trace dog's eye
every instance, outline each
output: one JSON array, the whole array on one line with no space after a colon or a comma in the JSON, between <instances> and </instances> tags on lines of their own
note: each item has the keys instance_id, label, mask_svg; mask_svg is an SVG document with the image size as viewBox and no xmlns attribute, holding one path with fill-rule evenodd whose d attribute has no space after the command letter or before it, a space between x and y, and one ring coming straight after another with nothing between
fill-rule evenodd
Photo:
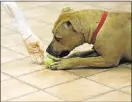
<instances>
[{"instance_id":1,"label":"dog's eye","mask_svg":"<svg viewBox=\"0 0 132 102\"><path fill-rule=\"evenodd\" d=\"M68 22L66 22L67 26L71 26L71 24L68 20Z\"/></svg>"},{"instance_id":2,"label":"dog's eye","mask_svg":"<svg viewBox=\"0 0 132 102\"><path fill-rule=\"evenodd\" d=\"M55 35L54 37L57 42L59 42L63 39L61 38L57 38Z\"/></svg>"}]
</instances>

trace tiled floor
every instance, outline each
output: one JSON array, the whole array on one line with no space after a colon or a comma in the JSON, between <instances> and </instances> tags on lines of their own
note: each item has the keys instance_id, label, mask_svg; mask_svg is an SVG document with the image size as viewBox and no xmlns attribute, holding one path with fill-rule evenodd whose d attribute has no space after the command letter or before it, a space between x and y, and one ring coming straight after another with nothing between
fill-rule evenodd
<instances>
[{"instance_id":1,"label":"tiled floor","mask_svg":"<svg viewBox=\"0 0 132 102\"><path fill-rule=\"evenodd\" d=\"M131 64L129 63L122 64L117 67L108 69L80 69L72 70L74 69L66 70L62 70L54 71L46 69L44 65L38 65L32 62L26 50L20 35L18 31L14 28L12 26L11 20L8 16L2 8L1 23L1 100L6 102L9 101L32 101L36 102L43 101L47 102L48 101L78 101L99 102L97 101L104 102L131 102ZM123 2L119 3L115 2L75 2L18 2L18 4L22 10L31 28L36 35L42 40L45 45L45 50L52 38L52 28L54 23L62 8L69 6L75 9L93 8L102 9L113 11L113 10L118 11L130 11L130 3L128 2L123 3ZM86 50L83 48L91 48L91 45L84 44L84 45L77 48L74 50Z\"/></svg>"}]
</instances>

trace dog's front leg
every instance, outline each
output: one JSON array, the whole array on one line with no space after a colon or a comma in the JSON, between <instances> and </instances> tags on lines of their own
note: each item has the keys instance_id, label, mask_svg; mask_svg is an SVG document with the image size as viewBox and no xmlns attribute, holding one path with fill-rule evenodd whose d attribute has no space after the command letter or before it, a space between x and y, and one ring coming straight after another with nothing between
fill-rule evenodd
<instances>
[{"instance_id":1,"label":"dog's front leg","mask_svg":"<svg viewBox=\"0 0 132 102\"><path fill-rule=\"evenodd\" d=\"M80 66L95 67L108 67L117 65L117 63L111 62L113 63L105 61L105 59L101 56L98 57L94 57L84 58L75 58L63 59L57 62L56 61L53 65L52 64L50 68L54 70L57 69L68 69L74 67Z\"/></svg>"}]
</instances>

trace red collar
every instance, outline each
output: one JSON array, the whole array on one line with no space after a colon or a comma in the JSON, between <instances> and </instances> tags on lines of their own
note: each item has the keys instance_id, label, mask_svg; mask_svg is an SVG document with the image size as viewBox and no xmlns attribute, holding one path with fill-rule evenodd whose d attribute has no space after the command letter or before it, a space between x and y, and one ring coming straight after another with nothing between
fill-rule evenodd
<instances>
[{"instance_id":1,"label":"red collar","mask_svg":"<svg viewBox=\"0 0 132 102\"><path fill-rule=\"evenodd\" d=\"M93 45L96 39L96 37L98 33L103 25L105 21L107 16L107 12L105 10L100 21L96 29L93 33L92 36L93 34L91 41L91 42Z\"/></svg>"}]
</instances>

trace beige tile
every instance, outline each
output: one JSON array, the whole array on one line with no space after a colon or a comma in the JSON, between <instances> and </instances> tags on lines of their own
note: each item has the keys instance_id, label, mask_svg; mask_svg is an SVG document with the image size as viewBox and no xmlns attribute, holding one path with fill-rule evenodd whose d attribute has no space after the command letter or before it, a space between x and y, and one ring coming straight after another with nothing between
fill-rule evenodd
<instances>
[{"instance_id":1,"label":"beige tile","mask_svg":"<svg viewBox=\"0 0 132 102\"><path fill-rule=\"evenodd\" d=\"M1 66L2 70L1 68L2 72L3 72L13 76L18 76L32 72L43 69L43 65L39 65L34 63L32 63L31 59L28 57L29 58L25 58L11 62L3 64Z\"/></svg>"},{"instance_id":2,"label":"beige tile","mask_svg":"<svg viewBox=\"0 0 132 102\"><path fill-rule=\"evenodd\" d=\"M38 17L38 18L42 18L46 20L51 20L49 18L52 18L50 17L52 15L53 16L53 10L51 11L51 10L48 10L45 8L45 6L40 6L36 8L29 9L29 10L23 11L23 13L26 18L35 18ZM49 15L49 18L47 19L48 14ZM46 16L46 17L45 17Z\"/></svg>"},{"instance_id":3,"label":"beige tile","mask_svg":"<svg viewBox=\"0 0 132 102\"><path fill-rule=\"evenodd\" d=\"M131 94L131 86L126 87L121 89L120 90L126 93Z\"/></svg>"},{"instance_id":4,"label":"beige tile","mask_svg":"<svg viewBox=\"0 0 132 102\"><path fill-rule=\"evenodd\" d=\"M36 89L26 84L14 79L12 79L10 80L1 82L1 100L4 101L14 97L20 96L31 92L36 91Z\"/></svg>"},{"instance_id":5,"label":"beige tile","mask_svg":"<svg viewBox=\"0 0 132 102\"><path fill-rule=\"evenodd\" d=\"M17 2L18 6L23 10L28 9L37 8L39 6L44 6L50 3L51 2Z\"/></svg>"},{"instance_id":6,"label":"beige tile","mask_svg":"<svg viewBox=\"0 0 132 102\"><path fill-rule=\"evenodd\" d=\"M1 73L1 81L3 81L11 78L11 77L5 74Z\"/></svg>"},{"instance_id":7,"label":"beige tile","mask_svg":"<svg viewBox=\"0 0 132 102\"><path fill-rule=\"evenodd\" d=\"M77 78L78 78L78 77L68 73L69 72L59 71L54 71L46 69L41 71L36 72L23 76L19 77L19 79L31 84L37 87L42 89L45 88L59 84L67 81L73 80Z\"/></svg>"},{"instance_id":8,"label":"beige tile","mask_svg":"<svg viewBox=\"0 0 132 102\"><path fill-rule=\"evenodd\" d=\"M70 70L66 70L69 72L74 73L74 74L82 77L86 77L99 73L103 71L105 71L105 69L87 69L89 68L85 69L82 68L78 69L73 70L75 69Z\"/></svg>"},{"instance_id":9,"label":"beige tile","mask_svg":"<svg viewBox=\"0 0 132 102\"><path fill-rule=\"evenodd\" d=\"M87 77L95 81L108 86L113 87L118 89L119 88L130 85L131 83L131 70L127 68L114 68L112 69L107 71L90 77Z\"/></svg>"},{"instance_id":10,"label":"beige tile","mask_svg":"<svg viewBox=\"0 0 132 102\"><path fill-rule=\"evenodd\" d=\"M24 12L26 17L29 18L35 18L41 21L45 22L49 24L54 24L58 17L60 13L61 12L56 12L56 11L52 9L52 10L46 8L45 6L40 6L42 7L38 7L33 10L29 10Z\"/></svg>"},{"instance_id":11,"label":"beige tile","mask_svg":"<svg viewBox=\"0 0 132 102\"><path fill-rule=\"evenodd\" d=\"M131 9L130 2L100 2L102 3L98 2L83 2L83 4L87 6L89 10L90 8L93 9L91 8L98 9L106 10L113 11L129 11L129 13ZM81 4L82 4L82 3L81 2Z\"/></svg>"},{"instance_id":12,"label":"beige tile","mask_svg":"<svg viewBox=\"0 0 132 102\"><path fill-rule=\"evenodd\" d=\"M46 41L50 43L52 39L53 36L52 31L52 26L48 25L46 26L32 27L33 31L41 40Z\"/></svg>"},{"instance_id":13,"label":"beige tile","mask_svg":"<svg viewBox=\"0 0 132 102\"><path fill-rule=\"evenodd\" d=\"M7 13L6 11L5 13L5 8L2 12L1 10L1 25L3 25L7 24L11 22L11 18L10 17Z\"/></svg>"},{"instance_id":14,"label":"beige tile","mask_svg":"<svg viewBox=\"0 0 132 102\"><path fill-rule=\"evenodd\" d=\"M44 7L49 10L53 10L54 7L54 11L60 12L61 14L62 9L67 7L71 7L69 8L76 10L84 9L88 9L95 8L95 6L87 5L84 4L87 2L53 2L49 4Z\"/></svg>"},{"instance_id":15,"label":"beige tile","mask_svg":"<svg viewBox=\"0 0 132 102\"><path fill-rule=\"evenodd\" d=\"M8 23L3 25L4 28L11 30L19 34L20 33L17 27L18 27L18 23L16 21L12 21Z\"/></svg>"},{"instance_id":16,"label":"beige tile","mask_svg":"<svg viewBox=\"0 0 132 102\"><path fill-rule=\"evenodd\" d=\"M35 92L31 94L24 96L22 96L22 97L11 100L9 100L14 102L15 101L21 102L19 101L37 101L35 102L42 101L58 101L56 102L60 101L64 101L62 100L47 93L42 91L37 91L39 92Z\"/></svg>"},{"instance_id":17,"label":"beige tile","mask_svg":"<svg viewBox=\"0 0 132 102\"><path fill-rule=\"evenodd\" d=\"M33 18L31 19L27 19L27 23L28 23L31 29L31 30L37 27L40 28L38 27L43 27L43 28L47 25L43 22L38 20L38 19Z\"/></svg>"},{"instance_id":18,"label":"beige tile","mask_svg":"<svg viewBox=\"0 0 132 102\"><path fill-rule=\"evenodd\" d=\"M86 100L86 101L91 102L130 102L131 100L131 96L123 93L121 92L116 91L112 91L112 92L102 95L96 97L91 99Z\"/></svg>"},{"instance_id":19,"label":"beige tile","mask_svg":"<svg viewBox=\"0 0 132 102\"><path fill-rule=\"evenodd\" d=\"M28 52L27 51L26 46L23 44L21 44L16 46L10 47L8 48L14 51L25 55L25 56L29 56Z\"/></svg>"},{"instance_id":20,"label":"beige tile","mask_svg":"<svg viewBox=\"0 0 132 102\"><path fill-rule=\"evenodd\" d=\"M46 91L51 93L66 100L71 101L81 101L87 98L103 93L111 90L111 89L102 85L96 83L92 81L85 79L81 78L83 79L74 80L76 81L68 82L68 83L53 87L53 88L46 89Z\"/></svg>"},{"instance_id":21,"label":"beige tile","mask_svg":"<svg viewBox=\"0 0 132 102\"><path fill-rule=\"evenodd\" d=\"M5 48L1 48L1 63L4 63L16 60L17 59L24 58L25 56L15 52L7 49Z\"/></svg>"},{"instance_id":22,"label":"beige tile","mask_svg":"<svg viewBox=\"0 0 132 102\"><path fill-rule=\"evenodd\" d=\"M23 41L20 35L16 34L12 34L5 37L2 37L1 40L1 45L4 47L9 47L14 46L20 44L24 43L23 42Z\"/></svg>"},{"instance_id":23,"label":"beige tile","mask_svg":"<svg viewBox=\"0 0 132 102\"><path fill-rule=\"evenodd\" d=\"M1 27L1 37L7 37L5 36L9 35L17 33L13 31L5 28L3 27Z\"/></svg>"}]
</instances>

